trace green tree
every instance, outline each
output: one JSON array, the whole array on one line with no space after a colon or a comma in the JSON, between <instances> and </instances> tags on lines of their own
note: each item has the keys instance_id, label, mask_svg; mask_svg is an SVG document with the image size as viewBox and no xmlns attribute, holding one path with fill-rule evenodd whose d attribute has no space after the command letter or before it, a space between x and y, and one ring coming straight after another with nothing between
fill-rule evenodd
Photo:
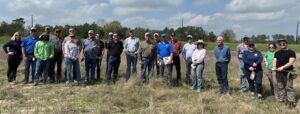
<instances>
[{"instance_id":1,"label":"green tree","mask_svg":"<svg viewBox=\"0 0 300 114\"><path fill-rule=\"evenodd\" d=\"M229 29L225 29L221 34L223 36L224 40L224 41L229 42L234 42L235 40L236 35L235 34L233 30Z\"/></svg>"}]
</instances>

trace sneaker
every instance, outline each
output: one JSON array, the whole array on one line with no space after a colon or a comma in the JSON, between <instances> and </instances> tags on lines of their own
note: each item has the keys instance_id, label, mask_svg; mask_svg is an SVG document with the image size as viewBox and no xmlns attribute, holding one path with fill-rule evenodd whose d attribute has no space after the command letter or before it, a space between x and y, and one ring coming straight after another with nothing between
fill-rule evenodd
<instances>
[{"instance_id":1,"label":"sneaker","mask_svg":"<svg viewBox=\"0 0 300 114\"><path fill-rule=\"evenodd\" d=\"M290 109L294 109L296 107L296 103L292 102L289 102L288 108L289 106Z\"/></svg>"},{"instance_id":2,"label":"sneaker","mask_svg":"<svg viewBox=\"0 0 300 114\"><path fill-rule=\"evenodd\" d=\"M34 82L33 85L33 86L37 86L38 84L38 82Z\"/></svg>"},{"instance_id":3,"label":"sneaker","mask_svg":"<svg viewBox=\"0 0 300 114\"><path fill-rule=\"evenodd\" d=\"M260 100L264 99L263 98L262 94L258 94L257 98Z\"/></svg>"},{"instance_id":4,"label":"sneaker","mask_svg":"<svg viewBox=\"0 0 300 114\"><path fill-rule=\"evenodd\" d=\"M72 85L70 81L66 81L66 86L71 87Z\"/></svg>"},{"instance_id":5,"label":"sneaker","mask_svg":"<svg viewBox=\"0 0 300 114\"><path fill-rule=\"evenodd\" d=\"M251 98L255 99L255 92L250 92Z\"/></svg>"},{"instance_id":6,"label":"sneaker","mask_svg":"<svg viewBox=\"0 0 300 114\"><path fill-rule=\"evenodd\" d=\"M28 81L26 80L22 80L21 83L26 84L28 84Z\"/></svg>"},{"instance_id":7,"label":"sneaker","mask_svg":"<svg viewBox=\"0 0 300 114\"><path fill-rule=\"evenodd\" d=\"M200 93L202 91L199 89L197 89L196 92Z\"/></svg>"}]
</instances>

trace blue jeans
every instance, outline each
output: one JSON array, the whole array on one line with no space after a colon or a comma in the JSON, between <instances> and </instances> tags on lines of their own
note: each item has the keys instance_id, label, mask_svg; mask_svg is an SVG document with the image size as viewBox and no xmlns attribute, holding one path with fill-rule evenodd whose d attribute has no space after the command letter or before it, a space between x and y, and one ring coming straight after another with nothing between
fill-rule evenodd
<instances>
[{"instance_id":1,"label":"blue jeans","mask_svg":"<svg viewBox=\"0 0 300 114\"><path fill-rule=\"evenodd\" d=\"M72 81L71 75L72 67L73 65L73 70L75 71L72 71L76 73L74 75L76 76L72 76L76 78L77 82L79 82L81 77L80 72L80 67L78 59L76 60L74 60L70 58L65 58L66 67L67 81L71 81L70 82Z\"/></svg>"},{"instance_id":2,"label":"blue jeans","mask_svg":"<svg viewBox=\"0 0 300 114\"><path fill-rule=\"evenodd\" d=\"M148 67L148 74L149 78L152 78L153 77L153 73L154 59L152 58L142 58L141 73L141 82L144 83L146 82L146 70Z\"/></svg>"},{"instance_id":3,"label":"blue jeans","mask_svg":"<svg viewBox=\"0 0 300 114\"><path fill-rule=\"evenodd\" d=\"M43 72L44 78L44 82L46 82L48 77L48 72L50 63L50 59L44 60L38 59L36 63L36 69L34 81L36 83L38 83L39 79L39 78L42 74Z\"/></svg>"},{"instance_id":4,"label":"blue jeans","mask_svg":"<svg viewBox=\"0 0 300 114\"><path fill-rule=\"evenodd\" d=\"M244 69L245 76L247 77L249 85L249 88L251 92L256 92L260 94L262 94L263 89L262 88L263 70L262 72L262 70L256 71L255 72L255 78L256 79L252 80L250 78L251 71L247 69Z\"/></svg>"},{"instance_id":5,"label":"blue jeans","mask_svg":"<svg viewBox=\"0 0 300 114\"><path fill-rule=\"evenodd\" d=\"M244 63L242 59L240 59L239 61L239 65L240 69L239 67L240 71L240 85L241 89L243 92L246 91L247 88L246 83L247 79L244 72Z\"/></svg>"},{"instance_id":6,"label":"blue jeans","mask_svg":"<svg viewBox=\"0 0 300 114\"><path fill-rule=\"evenodd\" d=\"M95 70L96 62L96 58L94 59L89 58L85 58L85 80L88 81L94 81L95 79Z\"/></svg>"},{"instance_id":7,"label":"blue jeans","mask_svg":"<svg viewBox=\"0 0 300 114\"><path fill-rule=\"evenodd\" d=\"M229 89L227 76L228 74L228 63L221 63L218 62L215 64L215 68L218 82L220 86L219 87L221 93L227 93Z\"/></svg>"},{"instance_id":8,"label":"blue jeans","mask_svg":"<svg viewBox=\"0 0 300 114\"><path fill-rule=\"evenodd\" d=\"M187 83L190 83L190 76L192 71L191 70L191 66L192 62L190 58L189 60L184 61L186 62L186 79Z\"/></svg>"},{"instance_id":9,"label":"blue jeans","mask_svg":"<svg viewBox=\"0 0 300 114\"><path fill-rule=\"evenodd\" d=\"M106 82L108 83L111 79L111 75L112 71L114 72L113 75L113 82L116 82L118 74L118 72L121 60L120 61L120 56L118 57L113 56L109 56L108 59L108 68L107 68L108 70L106 76Z\"/></svg>"},{"instance_id":10,"label":"blue jeans","mask_svg":"<svg viewBox=\"0 0 300 114\"><path fill-rule=\"evenodd\" d=\"M130 79L131 73L131 64L133 68L132 72L134 76L135 74L136 76L137 70L136 66L137 64L137 55L127 55L127 63L126 76L125 77L127 81Z\"/></svg>"},{"instance_id":11,"label":"blue jeans","mask_svg":"<svg viewBox=\"0 0 300 114\"><path fill-rule=\"evenodd\" d=\"M192 79L193 77L192 88L195 90L199 89L197 90L199 90L204 88L203 79L203 74L204 68L205 66L203 62L202 64L198 64L197 63L196 68L192 69Z\"/></svg>"},{"instance_id":12,"label":"blue jeans","mask_svg":"<svg viewBox=\"0 0 300 114\"><path fill-rule=\"evenodd\" d=\"M33 60L33 56L29 55L28 54L26 61L24 61L25 63L25 74L24 72L25 76L24 81L28 81L27 82L29 81L30 65L31 67L32 81L34 81L35 74L36 70L35 72L36 66L36 60Z\"/></svg>"}]
</instances>

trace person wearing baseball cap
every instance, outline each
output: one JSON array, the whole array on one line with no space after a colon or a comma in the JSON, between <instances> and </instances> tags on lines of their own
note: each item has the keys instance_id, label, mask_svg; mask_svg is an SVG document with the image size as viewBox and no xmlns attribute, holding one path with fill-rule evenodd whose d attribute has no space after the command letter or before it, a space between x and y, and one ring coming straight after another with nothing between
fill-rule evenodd
<instances>
[{"instance_id":1,"label":"person wearing baseball cap","mask_svg":"<svg viewBox=\"0 0 300 114\"><path fill-rule=\"evenodd\" d=\"M287 104L289 108L295 108L296 106L296 98L295 91L293 87L293 81L295 77L292 75L295 71L294 64L296 60L296 55L294 51L290 49L288 49L287 40L285 39L280 39L276 42L278 42L280 50L279 50L276 52L275 53L273 62L273 66L272 70L275 71L276 71L276 77L278 85L278 101L281 102L289 101L285 104Z\"/></svg>"},{"instance_id":2,"label":"person wearing baseball cap","mask_svg":"<svg viewBox=\"0 0 300 114\"><path fill-rule=\"evenodd\" d=\"M145 83L148 82L147 79L152 79L153 77L153 71L154 59L156 55L155 54L156 48L155 44L151 41L150 34L151 33L147 33L149 32L145 33L145 39L142 43L141 41L139 52L139 62L141 65L141 83ZM146 69L148 69L148 76L146 76ZM146 78L147 77L149 78Z\"/></svg>"},{"instance_id":3,"label":"person wearing baseball cap","mask_svg":"<svg viewBox=\"0 0 300 114\"><path fill-rule=\"evenodd\" d=\"M262 67L263 57L260 51L259 51L255 48L255 44L253 41L249 42L248 43L248 50L244 51L242 56L243 64L244 62L244 67L243 71L247 79L248 79L250 93L254 98L256 93L259 100L261 100L263 99L263 94L262 96L263 90L262 82L263 76L263 71Z\"/></svg>"},{"instance_id":4,"label":"person wearing baseball cap","mask_svg":"<svg viewBox=\"0 0 300 114\"><path fill-rule=\"evenodd\" d=\"M172 33L170 37L170 41L173 47L173 63L171 69L171 73L173 70L173 66L175 66L176 70L177 77L176 80L177 85L179 85L179 83L181 80L181 68L180 55L182 51L182 46L180 41L175 38L175 33Z\"/></svg>"},{"instance_id":5,"label":"person wearing baseball cap","mask_svg":"<svg viewBox=\"0 0 300 114\"><path fill-rule=\"evenodd\" d=\"M157 45L158 47L159 42L161 42L159 39L159 34L158 33L154 33L153 36L153 42L155 46L155 50L157 50ZM156 68L156 76L158 77L160 73L160 66L156 63L158 63L157 59L158 61L157 56L156 56L155 56L154 61L156 62L154 62L155 64L153 67L155 66ZM155 55L158 55L157 54L157 51L155 51Z\"/></svg>"},{"instance_id":6,"label":"person wearing baseball cap","mask_svg":"<svg viewBox=\"0 0 300 114\"><path fill-rule=\"evenodd\" d=\"M171 72L172 74L171 70L173 59L173 47L171 43L169 42L166 34L161 34L162 40L163 41L159 43L157 47L157 61L160 66L160 73L159 78L163 78L161 77L167 78L167 85L171 86L172 77Z\"/></svg>"},{"instance_id":7,"label":"person wearing baseball cap","mask_svg":"<svg viewBox=\"0 0 300 114\"><path fill-rule=\"evenodd\" d=\"M81 51L81 61L84 61L85 63L85 79L84 84L93 84L95 81L95 70L97 55L97 50L99 47L99 42L95 37L94 32L93 30L89 30L88 33L88 38L84 39L83 43L83 47Z\"/></svg>"},{"instance_id":8,"label":"person wearing baseball cap","mask_svg":"<svg viewBox=\"0 0 300 114\"><path fill-rule=\"evenodd\" d=\"M38 85L39 81L39 77L42 76L42 72L44 77L43 79L44 84L45 83L47 82L49 67L50 63L50 59L53 58L54 54L54 49L52 44L49 40L49 35L45 33L40 36L40 40L35 44L34 51L34 56L37 60L36 64L36 68L34 82L34 86Z\"/></svg>"},{"instance_id":9,"label":"person wearing baseball cap","mask_svg":"<svg viewBox=\"0 0 300 114\"><path fill-rule=\"evenodd\" d=\"M236 48L236 55L239 61L239 65L240 79L240 86L241 92L246 92L247 88L246 83L247 83L247 79L244 73L244 63L242 59L242 56L245 50L246 52L248 49L249 37L246 36L242 38L243 43L239 44Z\"/></svg>"},{"instance_id":10,"label":"person wearing baseball cap","mask_svg":"<svg viewBox=\"0 0 300 114\"><path fill-rule=\"evenodd\" d=\"M66 85L68 86L72 86L72 82L71 73L73 67L73 79L76 80L78 85L80 85L81 78L80 67L79 61L80 53L79 47L77 42L76 44L76 37L74 33L70 33L69 35L70 39L66 42L63 48L66 48L63 50L65 50L64 54L66 67Z\"/></svg>"},{"instance_id":11,"label":"person wearing baseball cap","mask_svg":"<svg viewBox=\"0 0 300 114\"><path fill-rule=\"evenodd\" d=\"M34 55L34 48L37 41L38 43L39 38L37 34L36 33L36 29L35 27L31 27L30 30L30 35L24 38L23 42L21 43L22 51L23 60L25 64L24 76L24 80L22 82L25 84L27 84L29 81L30 65L31 66L32 82L34 81L34 77L36 65L36 61Z\"/></svg>"},{"instance_id":12,"label":"person wearing baseball cap","mask_svg":"<svg viewBox=\"0 0 300 114\"><path fill-rule=\"evenodd\" d=\"M192 56L192 55L195 50L197 46L193 43L193 36L191 35L187 35L187 39L188 41L183 47L182 55L185 61L186 65L186 84L190 85L191 80L190 76L191 72Z\"/></svg>"},{"instance_id":13,"label":"person wearing baseball cap","mask_svg":"<svg viewBox=\"0 0 300 114\"><path fill-rule=\"evenodd\" d=\"M206 45L204 41L203 40L199 40L195 42L195 43L197 47L195 50L192 54L191 60L192 62L190 66L191 66L192 76L193 81L191 89L197 91L195 92L199 92L203 91L204 87L203 73L205 66L204 61L207 53L205 47Z\"/></svg>"}]
</instances>

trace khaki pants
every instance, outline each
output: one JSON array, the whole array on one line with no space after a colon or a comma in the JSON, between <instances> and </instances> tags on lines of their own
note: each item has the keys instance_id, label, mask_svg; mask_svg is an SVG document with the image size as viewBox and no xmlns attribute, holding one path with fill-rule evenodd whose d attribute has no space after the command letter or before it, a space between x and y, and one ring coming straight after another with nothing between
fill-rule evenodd
<instances>
[{"instance_id":1,"label":"khaki pants","mask_svg":"<svg viewBox=\"0 0 300 114\"><path fill-rule=\"evenodd\" d=\"M295 91L293 87L293 80L292 78L288 78L288 72L276 72L276 77L278 84L278 95L279 101L283 101L287 99L290 102L296 102L295 95Z\"/></svg>"}]
</instances>

